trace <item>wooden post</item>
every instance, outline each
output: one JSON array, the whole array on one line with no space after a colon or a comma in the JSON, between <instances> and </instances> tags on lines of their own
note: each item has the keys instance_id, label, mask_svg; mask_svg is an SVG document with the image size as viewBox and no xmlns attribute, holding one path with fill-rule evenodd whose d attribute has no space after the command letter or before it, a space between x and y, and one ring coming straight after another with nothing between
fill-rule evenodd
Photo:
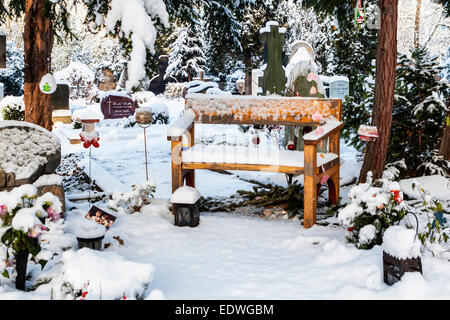
<instances>
[{"instance_id":1,"label":"wooden post","mask_svg":"<svg viewBox=\"0 0 450 320\"><path fill-rule=\"evenodd\" d=\"M187 186L194 187L195 189L195 169L190 169L186 170L183 171L185 171L186 183ZM188 140L189 144L189 148L190 147L194 146L194 141L195 127L196 126L192 125L188 132L189 132Z\"/></svg>"},{"instance_id":2,"label":"wooden post","mask_svg":"<svg viewBox=\"0 0 450 320\"><path fill-rule=\"evenodd\" d=\"M313 226L316 222L317 202L317 183L315 175L317 168L317 144L305 144L304 155L304 164L305 168L304 175L304 228L309 228Z\"/></svg>"}]
</instances>

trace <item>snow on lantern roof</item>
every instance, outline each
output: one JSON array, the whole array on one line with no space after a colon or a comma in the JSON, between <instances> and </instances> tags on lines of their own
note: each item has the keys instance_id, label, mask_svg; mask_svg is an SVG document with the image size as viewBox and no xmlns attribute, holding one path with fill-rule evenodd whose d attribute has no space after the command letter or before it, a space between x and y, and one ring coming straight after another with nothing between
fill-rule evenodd
<instances>
[{"instance_id":1,"label":"snow on lantern roof","mask_svg":"<svg viewBox=\"0 0 450 320\"><path fill-rule=\"evenodd\" d=\"M188 186L184 186L179 188L172 194L171 201L172 203L183 204L193 204L197 202L200 198L200 193L195 188Z\"/></svg>"},{"instance_id":2,"label":"snow on lantern roof","mask_svg":"<svg viewBox=\"0 0 450 320\"><path fill-rule=\"evenodd\" d=\"M393 226L388 228L385 232L383 236L383 242L382 246L384 251L390 255L398 259L409 259L418 257L420 254L420 242L415 240L416 231L412 229L407 229L402 226Z\"/></svg>"}]
</instances>

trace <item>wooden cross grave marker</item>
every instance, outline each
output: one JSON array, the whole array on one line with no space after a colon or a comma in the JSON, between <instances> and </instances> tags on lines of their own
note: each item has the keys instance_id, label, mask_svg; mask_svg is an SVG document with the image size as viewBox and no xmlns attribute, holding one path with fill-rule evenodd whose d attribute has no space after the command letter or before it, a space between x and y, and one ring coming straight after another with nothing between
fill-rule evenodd
<instances>
[{"instance_id":1,"label":"wooden cross grave marker","mask_svg":"<svg viewBox=\"0 0 450 320\"><path fill-rule=\"evenodd\" d=\"M269 21L264 28L260 29L260 40L265 43L265 49L267 49L267 58L266 67L263 71L263 76L260 78L259 83L264 95L269 94L280 94L284 93L287 79L285 75L285 72L282 66L282 49L285 39L285 28L279 28L278 22L273 21Z\"/></svg>"}]
</instances>

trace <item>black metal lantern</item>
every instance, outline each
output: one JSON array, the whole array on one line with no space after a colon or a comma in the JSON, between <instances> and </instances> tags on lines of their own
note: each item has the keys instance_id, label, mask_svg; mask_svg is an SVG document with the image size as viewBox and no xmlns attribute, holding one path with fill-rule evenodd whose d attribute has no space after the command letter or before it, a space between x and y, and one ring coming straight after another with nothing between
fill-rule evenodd
<instances>
[{"instance_id":1,"label":"black metal lantern","mask_svg":"<svg viewBox=\"0 0 450 320\"><path fill-rule=\"evenodd\" d=\"M181 227L186 226L195 227L199 225L200 217L200 212L198 204L198 200L195 204L173 204L174 213L175 219L175 225Z\"/></svg>"},{"instance_id":2,"label":"black metal lantern","mask_svg":"<svg viewBox=\"0 0 450 320\"><path fill-rule=\"evenodd\" d=\"M390 255L383 251L383 268L384 282L389 285L391 285L399 281L405 272L418 272L422 273L422 269L421 258L419 257L407 259L399 259Z\"/></svg>"},{"instance_id":3,"label":"black metal lantern","mask_svg":"<svg viewBox=\"0 0 450 320\"><path fill-rule=\"evenodd\" d=\"M78 248L80 249L85 247L88 248L101 251L102 249L102 240L104 239L104 235L99 237L93 238L87 238L77 237L78 244Z\"/></svg>"}]
</instances>

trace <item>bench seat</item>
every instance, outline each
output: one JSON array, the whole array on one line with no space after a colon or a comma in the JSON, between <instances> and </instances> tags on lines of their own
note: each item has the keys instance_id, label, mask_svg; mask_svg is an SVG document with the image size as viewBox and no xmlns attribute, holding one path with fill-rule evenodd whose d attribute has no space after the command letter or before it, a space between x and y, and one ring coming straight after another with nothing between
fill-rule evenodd
<instances>
[{"instance_id":1,"label":"bench seat","mask_svg":"<svg viewBox=\"0 0 450 320\"><path fill-rule=\"evenodd\" d=\"M182 169L189 169L198 168L207 169L214 169L220 166L221 169L230 170L267 171L273 172L303 174L304 170L304 151L295 151L275 149L266 147L218 145L203 144L199 143L181 152L182 162ZM339 161L339 156L333 153L319 153L317 157L317 165L318 169L323 166L328 167Z\"/></svg>"}]
</instances>

